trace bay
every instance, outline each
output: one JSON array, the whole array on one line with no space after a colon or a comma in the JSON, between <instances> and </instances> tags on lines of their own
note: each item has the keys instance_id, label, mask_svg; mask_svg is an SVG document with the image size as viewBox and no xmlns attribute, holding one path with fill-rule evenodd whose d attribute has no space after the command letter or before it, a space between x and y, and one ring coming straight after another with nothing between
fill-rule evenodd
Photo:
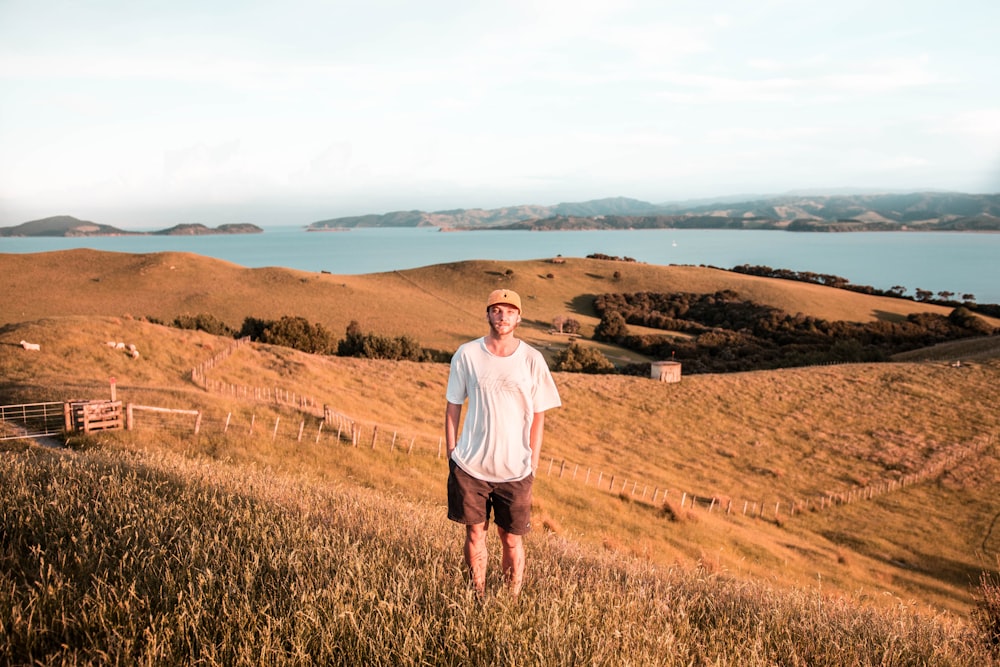
<instances>
[{"instance_id":1,"label":"bay","mask_svg":"<svg viewBox=\"0 0 1000 667\"><path fill-rule=\"evenodd\" d=\"M133 253L175 251L190 252L227 261L249 268L272 266L345 275L376 273L472 259L515 260L543 259L556 256L581 257L595 253L626 257L650 264L705 265L728 269L742 264L837 275L852 283L886 289L902 285L910 296L918 289L953 292L956 299L971 293L979 303L1000 303L1000 234L928 232L796 233L777 231L726 230L641 230L537 232L507 231L442 232L435 228L378 228L333 232L307 232L301 227L272 227L259 234L196 236L135 236L72 238L0 237L0 253L32 253L77 248Z\"/></svg>"}]
</instances>

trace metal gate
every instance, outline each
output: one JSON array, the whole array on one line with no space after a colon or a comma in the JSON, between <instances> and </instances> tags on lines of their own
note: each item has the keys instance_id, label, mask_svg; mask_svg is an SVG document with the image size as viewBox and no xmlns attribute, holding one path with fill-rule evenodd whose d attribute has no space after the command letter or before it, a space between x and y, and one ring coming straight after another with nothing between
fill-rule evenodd
<instances>
[{"instance_id":1,"label":"metal gate","mask_svg":"<svg viewBox=\"0 0 1000 667\"><path fill-rule=\"evenodd\" d=\"M0 440L49 436L63 434L65 427L65 402L49 402L45 403L24 404L0 406Z\"/></svg>"}]
</instances>

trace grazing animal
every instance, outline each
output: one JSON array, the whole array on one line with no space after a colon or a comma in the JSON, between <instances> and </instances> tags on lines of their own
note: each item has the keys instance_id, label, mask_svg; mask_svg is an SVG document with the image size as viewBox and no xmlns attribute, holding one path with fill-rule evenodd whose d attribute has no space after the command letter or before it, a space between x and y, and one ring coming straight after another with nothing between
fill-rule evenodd
<instances>
[{"instance_id":1,"label":"grazing animal","mask_svg":"<svg viewBox=\"0 0 1000 667\"><path fill-rule=\"evenodd\" d=\"M120 350L125 350L126 347L124 342L117 342L115 345L115 349Z\"/></svg>"},{"instance_id":2,"label":"grazing animal","mask_svg":"<svg viewBox=\"0 0 1000 667\"><path fill-rule=\"evenodd\" d=\"M107 347L114 349L116 348L117 344L115 341L108 341L105 343Z\"/></svg>"},{"instance_id":3,"label":"grazing animal","mask_svg":"<svg viewBox=\"0 0 1000 667\"><path fill-rule=\"evenodd\" d=\"M133 349L131 349L129 353L132 358L137 360L140 356L138 350L133 347Z\"/></svg>"},{"instance_id":4,"label":"grazing animal","mask_svg":"<svg viewBox=\"0 0 1000 667\"><path fill-rule=\"evenodd\" d=\"M20 343L23 349L27 350L36 351L40 351L40 344L36 343L30 343L24 340L21 340Z\"/></svg>"}]
</instances>

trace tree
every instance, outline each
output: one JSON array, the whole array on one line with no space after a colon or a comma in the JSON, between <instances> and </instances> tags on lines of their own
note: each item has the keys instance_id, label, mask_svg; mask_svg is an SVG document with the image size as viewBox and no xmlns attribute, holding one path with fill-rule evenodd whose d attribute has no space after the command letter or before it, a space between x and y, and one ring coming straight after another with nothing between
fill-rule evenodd
<instances>
[{"instance_id":1,"label":"tree","mask_svg":"<svg viewBox=\"0 0 1000 667\"><path fill-rule=\"evenodd\" d=\"M628 326L625 319L621 313L617 311L606 311L602 316L601 321L595 329L593 338L599 340L613 342L618 342L629 334Z\"/></svg>"},{"instance_id":2,"label":"tree","mask_svg":"<svg viewBox=\"0 0 1000 667\"><path fill-rule=\"evenodd\" d=\"M948 319L954 325L973 332L977 334L987 335L991 335L994 330L986 321L979 317L963 306L959 306L949 314Z\"/></svg>"},{"instance_id":3,"label":"tree","mask_svg":"<svg viewBox=\"0 0 1000 667\"><path fill-rule=\"evenodd\" d=\"M891 287L888 291L889 295L900 297L904 296L907 290L906 286L896 285Z\"/></svg>"},{"instance_id":4,"label":"tree","mask_svg":"<svg viewBox=\"0 0 1000 667\"><path fill-rule=\"evenodd\" d=\"M184 315L176 317L173 324L177 328L198 330L206 332L210 334L221 336L233 336L235 331L212 314L200 313L194 316Z\"/></svg>"},{"instance_id":5,"label":"tree","mask_svg":"<svg viewBox=\"0 0 1000 667\"><path fill-rule=\"evenodd\" d=\"M426 361L430 355L426 353L416 340L408 336L391 337L381 336L371 333L362 332L357 321L352 320L349 324L346 331L346 337L338 343L337 352L338 356L347 356L380 359L397 360Z\"/></svg>"},{"instance_id":6,"label":"tree","mask_svg":"<svg viewBox=\"0 0 1000 667\"><path fill-rule=\"evenodd\" d=\"M266 325L259 339L264 343L288 347L309 353L320 354L327 354L332 353L335 346L333 336L319 323L311 324L303 317L283 316L280 320L271 322Z\"/></svg>"},{"instance_id":7,"label":"tree","mask_svg":"<svg viewBox=\"0 0 1000 667\"><path fill-rule=\"evenodd\" d=\"M614 372L615 366L603 353L596 349L582 347L574 341L564 350L557 354L554 360L554 370L568 372L579 372L597 374Z\"/></svg>"}]
</instances>

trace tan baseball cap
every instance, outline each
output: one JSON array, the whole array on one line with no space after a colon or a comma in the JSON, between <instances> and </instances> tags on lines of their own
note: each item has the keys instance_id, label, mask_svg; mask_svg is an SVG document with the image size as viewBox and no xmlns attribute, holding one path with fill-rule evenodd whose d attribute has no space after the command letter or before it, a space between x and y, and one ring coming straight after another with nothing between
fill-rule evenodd
<instances>
[{"instance_id":1,"label":"tan baseball cap","mask_svg":"<svg viewBox=\"0 0 1000 667\"><path fill-rule=\"evenodd\" d=\"M498 289L491 292L487 300L486 308L488 309L495 304L507 304L515 307L522 312L522 308L520 296L514 291L506 289Z\"/></svg>"}]
</instances>

